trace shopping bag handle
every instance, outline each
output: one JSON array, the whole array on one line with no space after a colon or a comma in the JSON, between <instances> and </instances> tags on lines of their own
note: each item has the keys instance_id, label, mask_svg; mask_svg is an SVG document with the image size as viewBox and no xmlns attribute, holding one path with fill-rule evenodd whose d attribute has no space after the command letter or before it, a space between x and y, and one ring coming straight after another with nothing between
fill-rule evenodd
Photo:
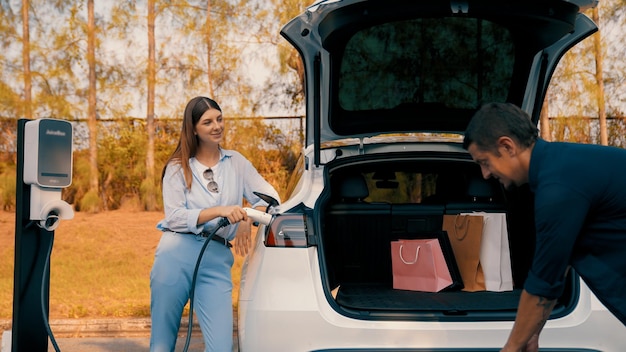
<instances>
[{"instance_id":1,"label":"shopping bag handle","mask_svg":"<svg viewBox=\"0 0 626 352\"><path fill-rule=\"evenodd\" d=\"M417 246L415 257L413 261L407 261L404 259L402 254L403 244L401 244L399 250L399 254L400 258L404 264L411 265L416 263L418 259L419 249L420 251L420 246Z\"/></svg>"},{"instance_id":2,"label":"shopping bag handle","mask_svg":"<svg viewBox=\"0 0 626 352\"><path fill-rule=\"evenodd\" d=\"M455 216L454 227L454 235L457 240L462 240L467 236L469 227L469 215L464 215L458 214ZM461 237L458 234L458 230L464 228L462 227L466 227L464 232ZM463 223L459 225L458 222L458 218L461 218L465 219L464 223Z\"/></svg>"}]
</instances>

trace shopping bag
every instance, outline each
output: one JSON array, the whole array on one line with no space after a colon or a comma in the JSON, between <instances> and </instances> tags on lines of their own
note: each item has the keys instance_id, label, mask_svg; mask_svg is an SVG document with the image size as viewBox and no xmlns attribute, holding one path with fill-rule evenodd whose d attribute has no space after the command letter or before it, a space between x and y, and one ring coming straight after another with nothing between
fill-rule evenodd
<instances>
[{"instance_id":1,"label":"shopping bag","mask_svg":"<svg viewBox=\"0 0 626 352\"><path fill-rule=\"evenodd\" d=\"M438 240L449 271L453 282L452 284L444 289L446 291L457 291L463 289L463 282L454 255L447 233L444 231L430 231L428 232L420 232L407 234L407 239L436 239Z\"/></svg>"},{"instance_id":2,"label":"shopping bag","mask_svg":"<svg viewBox=\"0 0 626 352\"><path fill-rule=\"evenodd\" d=\"M397 289L430 292L438 292L452 285L453 281L445 258L438 239L434 238L430 239L419 239L391 241L391 248L392 269L393 277L393 288Z\"/></svg>"},{"instance_id":3,"label":"shopping bag","mask_svg":"<svg viewBox=\"0 0 626 352\"><path fill-rule=\"evenodd\" d=\"M483 217L483 233L480 252L480 261L484 277L485 287L487 291L497 291L495 292L510 291L513 289L513 283L507 225L505 213L472 212L465 215Z\"/></svg>"},{"instance_id":4,"label":"shopping bag","mask_svg":"<svg viewBox=\"0 0 626 352\"><path fill-rule=\"evenodd\" d=\"M484 274L480 259L481 247L481 243L483 235L483 220L480 215L454 214L445 214L443 221L443 229L447 233L464 286L463 290L471 292L486 290Z\"/></svg>"}]
</instances>

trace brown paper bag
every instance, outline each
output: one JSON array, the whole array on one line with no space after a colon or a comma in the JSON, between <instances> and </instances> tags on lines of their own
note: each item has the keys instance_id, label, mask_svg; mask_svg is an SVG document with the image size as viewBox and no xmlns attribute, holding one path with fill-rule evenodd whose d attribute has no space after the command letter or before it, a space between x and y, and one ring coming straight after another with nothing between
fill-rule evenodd
<instances>
[{"instance_id":1,"label":"brown paper bag","mask_svg":"<svg viewBox=\"0 0 626 352\"><path fill-rule=\"evenodd\" d=\"M443 220L443 230L447 232L464 285L463 291L475 292L476 291L484 291L486 288L483 270L480 262L481 244L483 232L483 217L474 215L456 215L446 214Z\"/></svg>"}]
</instances>

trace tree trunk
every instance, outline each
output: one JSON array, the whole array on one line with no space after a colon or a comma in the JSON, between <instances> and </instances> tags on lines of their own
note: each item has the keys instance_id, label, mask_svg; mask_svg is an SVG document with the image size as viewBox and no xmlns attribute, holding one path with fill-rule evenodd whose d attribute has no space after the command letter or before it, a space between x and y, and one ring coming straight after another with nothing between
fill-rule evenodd
<instances>
[{"instance_id":1,"label":"tree trunk","mask_svg":"<svg viewBox=\"0 0 626 352\"><path fill-rule=\"evenodd\" d=\"M22 28L22 41L23 45L22 54L23 63L24 83L24 117L28 119L33 119L32 106L32 89L30 63L30 48L29 25L29 0L22 0L22 21L23 19Z\"/></svg>"},{"instance_id":2,"label":"tree trunk","mask_svg":"<svg viewBox=\"0 0 626 352\"><path fill-rule=\"evenodd\" d=\"M89 86L88 91L88 118L89 140L89 147L90 151L89 155L90 167L89 191L99 195L99 176L97 160L98 153L97 149L96 92L96 81L95 40L95 28L94 5L94 0L88 0L88 14L87 37L88 41L87 46L87 59L89 72L88 75Z\"/></svg>"},{"instance_id":3,"label":"tree trunk","mask_svg":"<svg viewBox=\"0 0 626 352\"><path fill-rule=\"evenodd\" d=\"M146 160L146 182L150 185L154 185L155 171L155 159L154 155L155 141L155 96L156 76L155 33L155 0L148 0L148 46L147 99L147 110L146 123L148 142ZM143 194L144 200L144 206L146 210L151 211L155 210L156 206L156 196L153 187L149 187L148 191Z\"/></svg>"},{"instance_id":4,"label":"tree trunk","mask_svg":"<svg viewBox=\"0 0 626 352\"><path fill-rule=\"evenodd\" d=\"M595 63L595 70L596 68L595 76L598 88L597 91L596 96L598 108L598 112L600 131L600 143L603 145L608 145L608 139L607 124L605 103L603 73L603 60L604 56L602 48L602 42L601 31L599 31L593 35ZM594 7L592 13L592 18L595 23L599 25L599 20L600 22L598 7Z\"/></svg>"},{"instance_id":5,"label":"tree trunk","mask_svg":"<svg viewBox=\"0 0 626 352\"><path fill-rule=\"evenodd\" d=\"M551 141L551 131L549 117L549 108L548 99L544 99L540 117L540 128L541 138L547 141Z\"/></svg>"},{"instance_id":6,"label":"tree trunk","mask_svg":"<svg viewBox=\"0 0 626 352\"><path fill-rule=\"evenodd\" d=\"M207 50L207 76L208 82L207 80L209 90L210 98L215 99L214 94L214 89L213 85L211 60L212 52L211 24L211 0L207 0L207 5L206 20L205 31Z\"/></svg>"}]
</instances>

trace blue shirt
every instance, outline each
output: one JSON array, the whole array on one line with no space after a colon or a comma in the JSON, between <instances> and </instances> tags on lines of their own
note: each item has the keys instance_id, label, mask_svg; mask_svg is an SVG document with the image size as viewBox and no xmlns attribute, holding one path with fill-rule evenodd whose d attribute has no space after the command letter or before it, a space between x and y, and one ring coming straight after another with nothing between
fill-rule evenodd
<instances>
[{"instance_id":1,"label":"blue shirt","mask_svg":"<svg viewBox=\"0 0 626 352\"><path fill-rule=\"evenodd\" d=\"M157 224L157 228L163 231L171 231L185 233L199 233L203 231L211 232L219 222L220 217L205 223L197 224L199 214L203 209L218 206L242 205L243 197L254 207L268 205L252 192L257 192L269 195L279 200L278 193L258 172L250 162L242 155L236 151L220 149L221 154L219 162L211 168L214 174L214 178L218 185L218 193L209 192L207 188L208 181L202 175L203 171L209 168L192 157L189 162L192 173L192 182L191 189L187 189L182 168L179 163L171 163L167 165L163 179L162 189L165 218ZM228 226L218 231L219 235L231 241L235 236L237 226Z\"/></svg>"},{"instance_id":2,"label":"blue shirt","mask_svg":"<svg viewBox=\"0 0 626 352\"><path fill-rule=\"evenodd\" d=\"M559 297L564 292L566 268L571 265L605 306L626 324L626 150L618 148L595 145L553 142L538 140L532 151L529 172L529 186L535 197L536 248L532 266L524 287L529 293L551 299Z\"/></svg>"}]
</instances>

